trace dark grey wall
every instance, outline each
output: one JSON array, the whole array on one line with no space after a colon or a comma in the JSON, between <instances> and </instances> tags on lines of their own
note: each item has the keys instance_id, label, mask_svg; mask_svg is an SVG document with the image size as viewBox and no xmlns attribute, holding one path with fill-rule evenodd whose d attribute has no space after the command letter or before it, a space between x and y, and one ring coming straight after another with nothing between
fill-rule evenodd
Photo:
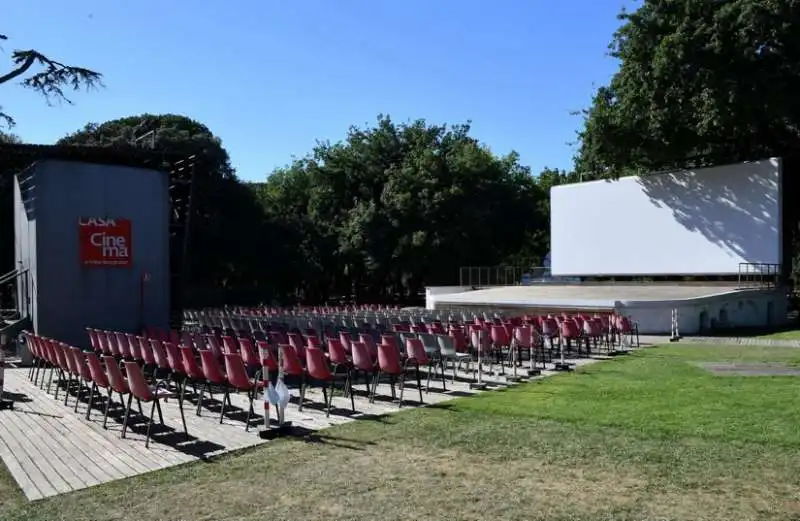
<instances>
[{"instance_id":1,"label":"dark grey wall","mask_svg":"<svg viewBox=\"0 0 800 521\"><path fill-rule=\"evenodd\" d=\"M85 326L135 333L142 323L166 328L169 323L169 207L167 174L152 170L64 161L42 161L32 167L36 183L35 212L25 215L28 224L15 225L21 233L26 225L29 231L20 235L35 236L35 247L27 246L29 267L35 267L32 284L35 291L34 322L37 332L79 346L88 346ZM130 267L84 267L80 261L78 222L81 217L126 218L131 220L131 252L132 262ZM144 306L140 306L141 280L143 272L149 273L151 279L145 284ZM17 216L20 221L24 212L17 211Z\"/></svg>"}]
</instances>

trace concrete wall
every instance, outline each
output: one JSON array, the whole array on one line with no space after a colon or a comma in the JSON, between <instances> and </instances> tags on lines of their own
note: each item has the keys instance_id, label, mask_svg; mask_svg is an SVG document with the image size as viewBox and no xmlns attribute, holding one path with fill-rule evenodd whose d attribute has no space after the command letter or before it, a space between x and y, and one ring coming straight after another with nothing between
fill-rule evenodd
<instances>
[{"instance_id":1,"label":"concrete wall","mask_svg":"<svg viewBox=\"0 0 800 521\"><path fill-rule=\"evenodd\" d=\"M32 312L36 332L84 347L89 343L84 328L88 326L131 332L137 331L143 323L164 327L169 324L169 203L167 174L152 170L62 161L42 161L31 169L35 184L35 208L33 212L18 212L17 217L21 222L15 225L20 234L20 259L33 270L32 283L36 297ZM125 218L131 220L131 267L88 267L81 264L78 234L79 218ZM142 296L142 276L146 271L150 276Z\"/></svg>"},{"instance_id":2,"label":"concrete wall","mask_svg":"<svg viewBox=\"0 0 800 521\"><path fill-rule=\"evenodd\" d=\"M595 301L595 306L588 300L561 301L552 303L531 301L529 305L485 302L457 303L440 301L436 299L462 292L470 288L448 287L432 287L426 289L426 308L441 310L467 310L484 311L488 309L497 310L516 315L530 314L581 313L609 312L614 311L631 317L639 326L640 333L658 335L671 333L672 309L678 309L680 335L695 335L707 332L712 329L718 331L725 328L777 326L785 322L788 304L784 290L750 290L730 291L708 296L670 300L652 301Z\"/></svg>"},{"instance_id":3,"label":"concrete wall","mask_svg":"<svg viewBox=\"0 0 800 521\"><path fill-rule=\"evenodd\" d=\"M653 302L639 302L618 306L618 312L629 316L639 324L640 334L669 334L671 330L671 312L673 308L678 310L679 334L684 335L694 335L731 328L776 326L785 322L787 313L787 303L785 291L777 290L753 290L667 303Z\"/></svg>"},{"instance_id":4,"label":"concrete wall","mask_svg":"<svg viewBox=\"0 0 800 521\"><path fill-rule=\"evenodd\" d=\"M430 310L435 309L436 299L437 296L460 293L471 290L471 287L467 286L436 286L434 287L426 287L426 309Z\"/></svg>"}]
</instances>

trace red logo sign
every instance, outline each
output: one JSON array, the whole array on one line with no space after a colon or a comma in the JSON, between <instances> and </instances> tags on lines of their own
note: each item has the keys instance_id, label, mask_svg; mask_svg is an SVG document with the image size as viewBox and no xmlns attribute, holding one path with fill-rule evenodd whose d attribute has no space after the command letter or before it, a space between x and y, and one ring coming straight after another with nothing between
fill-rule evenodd
<instances>
[{"instance_id":1,"label":"red logo sign","mask_svg":"<svg viewBox=\"0 0 800 521\"><path fill-rule=\"evenodd\" d=\"M107 266L126 267L131 265L131 223L128 219L82 218L79 221L79 238L81 261L85 266Z\"/></svg>"}]
</instances>

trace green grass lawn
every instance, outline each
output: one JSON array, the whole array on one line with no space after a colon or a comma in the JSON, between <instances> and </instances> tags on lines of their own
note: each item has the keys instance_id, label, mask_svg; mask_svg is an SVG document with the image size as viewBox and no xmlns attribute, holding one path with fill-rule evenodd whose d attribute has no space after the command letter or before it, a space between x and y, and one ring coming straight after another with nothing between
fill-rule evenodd
<instances>
[{"instance_id":1,"label":"green grass lawn","mask_svg":"<svg viewBox=\"0 0 800 521\"><path fill-rule=\"evenodd\" d=\"M339 519L421 520L428 519L562 520L727 519L800 519L800 379L796 377L748 377L716 376L697 366L697 362L723 361L800 363L800 349L679 345L652 349L507 390L445 403L440 407L412 410L377 421L361 421L332 428L304 440L284 440L205 463L190 464L30 504L25 502L7 477L0 475L0 519L54 520L59 519L131 520L180 519L294 520Z\"/></svg>"}]
</instances>

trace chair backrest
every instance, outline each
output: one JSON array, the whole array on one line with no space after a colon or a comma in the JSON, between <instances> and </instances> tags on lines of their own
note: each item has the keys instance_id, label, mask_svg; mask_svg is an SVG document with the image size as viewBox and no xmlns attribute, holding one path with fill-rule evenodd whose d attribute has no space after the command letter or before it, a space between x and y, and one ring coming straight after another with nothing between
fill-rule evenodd
<instances>
[{"instance_id":1,"label":"chair backrest","mask_svg":"<svg viewBox=\"0 0 800 521\"><path fill-rule=\"evenodd\" d=\"M132 356L128 340L125 334L121 332L115 332L114 334L119 351L122 356L126 358L131 358Z\"/></svg>"},{"instance_id":2,"label":"chair backrest","mask_svg":"<svg viewBox=\"0 0 800 521\"><path fill-rule=\"evenodd\" d=\"M232 336L227 335L222 337L223 345L223 349L225 354L232 353L239 353L239 347L237 343Z\"/></svg>"},{"instance_id":3,"label":"chair backrest","mask_svg":"<svg viewBox=\"0 0 800 521\"><path fill-rule=\"evenodd\" d=\"M240 352L242 360L246 367L255 369L261 367L261 362L256 351L251 339L244 337L240 337L239 340Z\"/></svg>"},{"instance_id":4,"label":"chair backrest","mask_svg":"<svg viewBox=\"0 0 800 521\"><path fill-rule=\"evenodd\" d=\"M374 337L369 334L363 333L359 335L359 341L365 344L371 356L374 358L377 356L377 350Z\"/></svg>"},{"instance_id":5,"label":"chair backrest","mask_svg":"<svg viewBox=\"0 0 800 521\"><path fill-rule=\"evenodd\" d=\"M375 359L366 344L362 342L354 342L351 347L352 347L351 355L352 353L353 366L358 370L369 372L373 372L375 369Z\"/></svg>"},{"instance_id":6,"label":"chair backrest","mask_svg":"<svg viewBox=\"0 0 800 521\"><path fill-rule=\"evenodd\" d=\"M420 365L427 365L429 362L429 358L426 352L423 344L421 340L417 338L408 338L406 342L406 350L407 358L414 361Z\"/></svg>"},{"instance_id":7,"label":"chair backrest","mask_svg":"<svg viewBox=\"0 0 800 521\"><path fill-rule=\"evenodd\" d=\"M315 335L317 334L311 334L306 337L307 348L308 347L314 347L320 349L322 348L322 343L320 339Z\"/></svg>"},{"instance_id":8,"label":"chair backrest","mask_svg":"<svg viewBox=\"0 0 800 521\"><path fill-rule=\"evenodd\" d=\"M561 324L561 336L565 338L576 338L580 336L580 331L579 327L577 323L574 319L565 319Z\"/></svg>"},{"instance_id":9,"label":"chair backrest","mask_svg":"<svg viewBox=\"0 0 800 521\"><path fill-rule=\"evenodd\" d=\"M85 355L88 368L91 376L91 380L100 388L109 388L109 383L106 374L98 357L95 353L87 353Z\"/></svg>"},{"instance_id":10,"label":"chair backrest","mask_svg":"<svg viewBox=\"0 0 800 521\"><path fill-rule=\"evenodd\" d=\"M101 351L101 346L96 331L92 328L87 327L86 330L90 340L90 344L93 350L97 352Z\"/></svg>"},{"instance_id":11,"label":"chair backrest","mask_svg":"<svg viewBox=\"0 0 800 521\"><path fill-rule=\"evenodd\" d=\"M178 351L177 345L171 342L164 342L163 345L166 352L168 363L173 372L180 374L184 374L184 370L182 357L179 350Z\"/></svg>"},{"instance_id":12,"label":"chair backrest","mask_svg":"<svg viewBox=\"0 0 800 521\"><path fill-rule=\"evenodd\" d=\"M205 337L206 344L211 351L217 359L222 359L223 352L216 335L212 334L206 334Z\"/></svg>"},{"instance_id":13,"label":"chair backrest","mask_svg":"<svg viewBox=\"0 0 800 521\"><path fill-rule=\"evenodd\" d=\"M156 366L160 369L164 369L167 370L171 369L167 355L161 340L156 338L153 338L149 340L150 344Z\"/></svg>"},{"instance_id":14,"label":"chair backrest","mask_svg":"<svg viewBox=\"0 0 800 521\"><path fill-rule=\"evenodd\" d=\"M102 333L104 336L111 354L116 357L121 357L122 353L119 347L116 336L113 332L107 331L103 331Z\"/></svg>"},{"instance_id":15,"label":"chair backrest","mask_svg":"<svg viewBox=\"0 0 800 521\"><path fill-rule=\"evenodd\" d=\"M378 365L381 371L388 374L398 375L402 373L403 369L400 360L399 352L396 347L391 345L382 343L378 347Z\"/></svg>"},{"instance_id":16,"label":"chair backrest","mask_svg":"<svg viewBox=\"0 0 800 521\"><path fill-rule=\"evenodd\" d=\"M438 352L439 348L439 344L437 340L436 335L428 333L419 333L418 337L421 341L423 345L425 350L429 353Z\"/></svg>"},{"instance_id":17,"label":"chair backrest","mask_svg":"<svg viewBox=\"0 0 800 521\"><path fill-rule=\"evenodd\" d=\"M243 359L239 354L228 353L224 355L226 372L226 375L230 385L240 390L249 390L253 388L253 383L248 376Z\"/></svg>"},{"instance_id":18,"label":"chair backrest","mask_svg":"<svg viewBox=\"0 0 800 521\"><path fill-rule=\"evenodd\" d=\"M188 377L197 380L201 380L205 377L201 367L197 363L194 353L194 350L190 347L183 345L178 348L181 356L183 371Z\"/></svg>"},{"instance_id":19,"label":"chair backrest","mask_svg":"<svg viewBox=\"0 0 800 521\"><path fill-rule=\"evenodd\" d=\"M497 346L504 346L508 345L509 339L505 327L501 325L491 325L490 328L490 334L492 342Z\"/></svg>"},{"instance_id":20,"label":"chair backrest","mask_svg":"<svg viewBox=\"0 0 800 521\"><path fill-rule=\"evenodd\" d=\"M309 376L314 379L326 381L333 378L323 353L322 350L314 348L309 348L305 350L306 360L306 365Z\"/></svg>"},{"instance_id":21,"label":"chair backrest","mask_svg":"<svg viewBox=\"0 0 800 521\"><path fill-rule=\"evenodd\" d=\"M143 401L151 401L154 397L153 392L147 383L140 367L135 361L125 361L124 366L130 392L136 398Z\"/></svg>"},{"instance_id":22,"label":"chair backrest","mask_svg":"<svg viewBox=\"0 0 800 521\"><path fill-rule=\"evenodd\" d=\"M54 348L56 360L57 365L63 370L69 371L71 367L71 363L68 359L64 350L64 345L60 342L54 340L52 344Z\"/></svg>"},{"instance_id":23,"label":"chair backrest","mask_svg":"<svg viewBox=\"0 0 800 521\"><path fill-rule=\"evenodd\" d=\"M305 348L305 342L301 334L295 333L288 333L288 342L296 352L300 360L306 359L304 354Z\"/></svg>"},{"instance_id":24,"label":"chair backrest","mask_svg":"<svg viewBox=\"0 0 800 521\"><path fill-rule=\"evenodd\" d=\"M138 339L135 335L128 333L125 334L131 356L136 360L143 360L143 356L140 351Z\"/></svg>"},{"instance_id":25,"label":"chair backrest","mask_svg":"<svg viewBox=\"0 0 800 521\"><path fill-rule=\"evenodd\" d=\"M204 377L208 382L219 385L222 385L228 383L217 360L212 351L208 350L201 350L200 352L201 366Z\"/></svg>"},{"instance_id":26,"label":"chair backrest","mask_svg":"<svg viewBox=\"0 0 800 521\"><path fill-rule=\"evenodd\" d=\"M455 340L453 337L445 335L436 335L436 339L442 356L447 357L455 357L457 354Z\"/></svg>"},{"instance_id":27,"label":"chair backrest","mask_svg":"<svg viewBox=\"0 0 800 521\"><path fill-rule=\"evenodd\" d=\"M346 365L348 362L347 354L340 340L336 338L330 338L328 341L328 352L330 359L331 363L343 365Z\"/></svg>"},{"instance_id":28,"label":"chair backrest","mask_svg":"<svg viewBox=\"0 0 800 521\"><path fill-rule=\"evenodd\" d=\"M152 349L149 342L146 338L142 336L138 336L136 340L138 344L138 351L140 354L141 358L145 365L155 365L155 360Z\"/></svg>"},{"instance_id":29,"label":"chair backrest","mask_svg":"<svg viewBox=\"0 0 800 521\"><path fill-rule=\"evenodd\" d=\"M284 373L293 376L301 376L304 372L304 368L302 363L298 356L297 352L290 344L281 344L279 348L281 352L283 369Z\"/></svg>"},{"instance_id":30,"label":"chair backrest","mask_svg":"<svg viewBox=\"0 0 800 521\"><path fill-rule=\"evenodd\" d=\"M69 353L73 359L73 362L76 373L79 377L85 380L91 380L91 374L86 364L86 360L83 352L80 348L76 347L69 348Z\"/></svg>"},{"instance_id":31,"label":"chair backrest","mask_svg":"<svg viewBox=\"0 0 800 521\"><path fill-rule=\"evenodd\" d=\"M269 371L276 371L279 369L272 346L265 340L260 340L256 342L259 359L262 366L266 366Z\"/></svg>"},{"instance_id":32,"label":"chair backrest","mask_svg":"<svg viewBox=\"0 0 800 521\"><path fill-rule=\"evenodd\" d=\"M106 373L110 387L115 391L124 394L129 392L128 385L114 357L106 355L104 354L103 359L105 365Z\"/></svg>"},{"instance_id":33,"label":"chair backrest","mask_svg":"<svg viewBox=\"0 0 800 521\"><path fill-rule=\"evenodd\" d=\"M519 326L514 329L514 338L518 346L525 348L530 348L532 344L532 326Z\"/></svg>"}]
</instances>

